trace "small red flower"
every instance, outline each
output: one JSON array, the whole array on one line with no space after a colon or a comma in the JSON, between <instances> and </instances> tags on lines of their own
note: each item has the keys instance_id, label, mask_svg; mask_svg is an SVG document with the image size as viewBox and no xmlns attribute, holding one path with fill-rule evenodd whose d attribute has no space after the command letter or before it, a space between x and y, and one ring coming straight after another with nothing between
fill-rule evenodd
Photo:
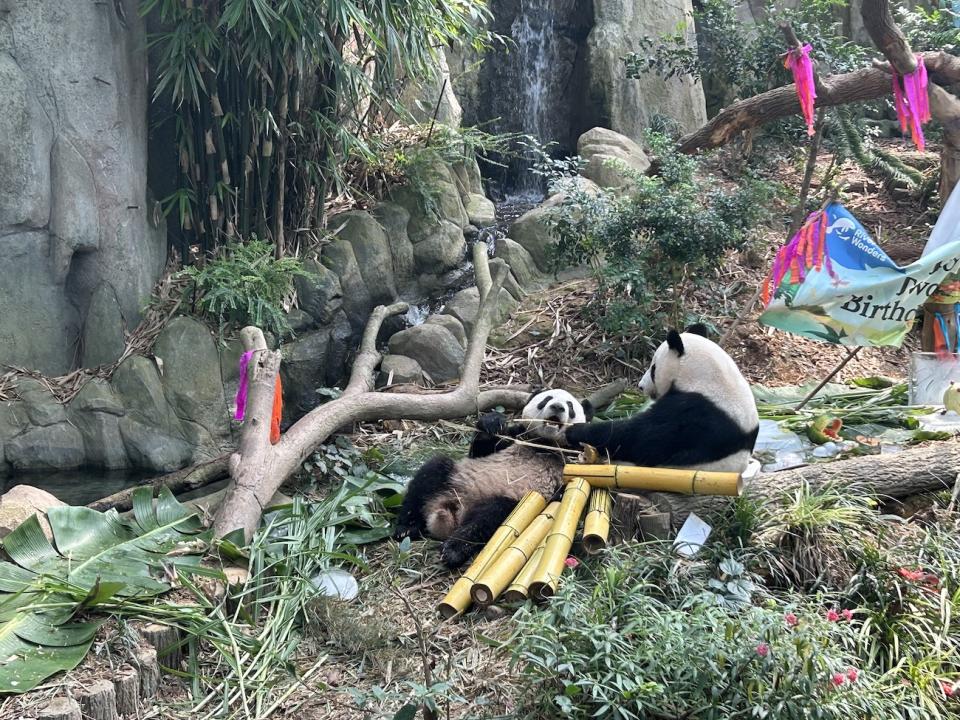
<instances>
[{"instance_id":1,"label":"small red flower","mask_svg":"<svg viewBox=\"0 0 960 720\"><path fill-rule=\"evenodd\" d=\"M902 567L897 570L900 576L908 580L915 582L921 580L924 576L923 570L912 570Z\"/></svg>"},{"instance_id":2,"label":"small red flower","mask_svg":"<svg viewBox=\"0 0 960 720\"><path fill-rule=\"evenodd\" d=\"M852 620L853 614L851 610L846 608L842 610L841 614L843 618L847 621L848 621Z\"/></svg>"},{"instance_id":3,"label":"small red flower","mask_svg":"<svg viewBox=\"0 0 960 720\"><path fill-rule=\"evenodd\" d=\"M835 622L839 620L839 615L835 609L829 609L826 614L826 619L831 622Z\"/></svg>"},{"instance_id":4,"label":"small red flower","mask_svg":"<svg viewBox=\"0 0 960 720\"><path fill-rule=\"evenodd\" d=\"M936 575L927 573L923 576L922 582L931 588L937 588L939 585L939 579Z\"/></svg>"},{"instance_id":5,"label":"small red flower","mask_svg":"<svg viewBox=\"0 0 960 720\"><path fill-rule=\"evenodd\" d=\"M571 568L575 568L579 565L579 561L575 557L569 556L564 561L565 566Z\"/></svg>"},{"instance_id":6,"label":"small red flower","mask_svg":"<svg viewBox=\"0 0 960 720\"><path fill-rule=\"evenodd\" d=\"M757 654L761 657L766 657L769 653L769 646L765 643L761 642L761 643L757 645L755 649Z\"/></svg>"},{"instance_id":7,"label":"small red flower","mask_svg":"<svg viewBox=\"0 0 960 720\"><path fill-rule=\"evenodd\" d=\"M789 626L793 627L798 625L798 619L796 615L791 612L787 612L784 617L785 621Z\"/></svg>"},{"instance_id":8,"label":"small red flower","mask_svg":"<svg viewBox=\"0 0 960 720\"><path fill-rule=\"evenodd\" d=\"M844 684L847 676L843 673L838 672L832 674L831 681L834 686L838 687Z\"/></svg>"},{"instance_id":9,"label":"small red flower","mask_svg":"<svg viewBox=\"0 0 960 720\"><path fill-rule=\"evenodd\" d=\"M955 684L948 681L940 681L940 685L942 690L947 697L952 697L956 691Z\"/></svg>"},{"instance_id":10,"label":"small red flower","mask_svg":"<svg viewBox=\"0 0 960 720\"><path fill-rule=\"evenodd\" d=\"M851 667L847 669L846 674L847 679L852 683L858 679L859 671L855 668Z\"/></svg>"}]
</instances>

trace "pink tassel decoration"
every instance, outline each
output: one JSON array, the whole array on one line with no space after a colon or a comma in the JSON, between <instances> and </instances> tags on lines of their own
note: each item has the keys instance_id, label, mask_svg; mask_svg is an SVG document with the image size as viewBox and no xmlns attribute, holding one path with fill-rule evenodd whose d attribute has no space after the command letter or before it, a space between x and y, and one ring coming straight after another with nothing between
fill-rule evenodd
<instances>
[{"instance_id":1,"label":"pink tassel decoration","mask_svg":"<svg viewBox=\"0 0 960 720\"><path fill-rule=\"evenodd\" d=\"M245 351L241 356L239 364L240 380L238 389L235 401L236 407L234 419L238 421L242 421L244 417L248 388L248 375L247 370L249 362L255 351Z\"/></svg>"},{"instance_id":2,"label":"pink tassel decoration","mask_svg":"<svg viewBox=\"0 0 960 720\"><path fill-rule=\"evenodd\" d=\"M915 71L906 75L900 76L891 67L893 89L897 113L902 132L906 133L908 129L917 148L922 152L925 148L925 140L921 126L931 119L927 89L927 73L922 56L916 54L917 66Z\"/></svg>"},{"instance_id":3,"label":"pink tassel decoration","mask_svg":"<svg viewBox=\"0 0 960 720\"><path fill-rule=\"evenodd\" d=\"M789 51L786 55L784 66L792 73L801 109L806 122L809 136L813 136L815 132L814 127L814 105L816 96L813 63L808 55L812 49L808 43L800 48Z\"/></svg>"}]
</instances>

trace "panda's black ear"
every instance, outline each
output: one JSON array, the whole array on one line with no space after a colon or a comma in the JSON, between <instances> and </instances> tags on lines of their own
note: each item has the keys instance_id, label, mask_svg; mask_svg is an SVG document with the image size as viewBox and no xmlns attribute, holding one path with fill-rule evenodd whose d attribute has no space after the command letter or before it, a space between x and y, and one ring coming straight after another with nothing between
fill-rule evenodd
<instances>
[{"instance_id":1,"label":"panda's black ear","mask_svg":"<svg viewBox=\"0 0 960 720\"><path fill-rule=\"evenodd\" d=\"M687 327L684 332L697 335L708 338L708 330L706 326L702 323L696 323Z\"/></svg>"},{"instance_id":2,"label":"panda's black ear","mask_svg":"<svg viewBox=\"0 0 960 720\"><path fill-rule=\"evenodd\" d=\"M595 409L593 405L589 399L582 399L581 404L585 417L585 422L590 422L593 418L595 413Z\"/></svg>"},{"instance_id":3,"label":"panda's black ear","mask_svg":"<svg viewBox=\"0 0 960 720\"><path fill-rule=\"evenodd\" d=\"M538 385L532 385L530 394L527 400L528 403L539 394L543 392L544 388Z\"/></svg>"},{"instance_id":4,"label":"panda's black ear","mask_svg":"<svg viewBox=\"0 0 960 720\"><path fill-rule=\"evenodd\" d=\"M676 352L678 356L683 356L684 352L685 352L683 343L679 333L675 329L671 329L668 333L666 341L670 349Z\"/></svg>"}]
</instances>

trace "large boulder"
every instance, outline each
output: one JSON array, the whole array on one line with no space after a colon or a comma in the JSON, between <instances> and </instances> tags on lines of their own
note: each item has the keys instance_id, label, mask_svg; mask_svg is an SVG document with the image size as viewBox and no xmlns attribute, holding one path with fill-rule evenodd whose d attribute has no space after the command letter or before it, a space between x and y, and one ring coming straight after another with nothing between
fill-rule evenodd
<instances>
[{"instance_id":1,"label":"large boulder","mask_svg":"<svg viewBox=\"0 0 960 720\"><path fill-rule=\"evenodd\" d=\"M130 0L122 0L124 21L95 3L51 3L29 0L3 3L3 32L0 41L0 91L4 108L0 116L0 268L16 268L16 272L0 272L0 363L32 368L52 376L70 371L81 329L88 348L115 345L124 317L130 327L138 322L141 305L161 272L166 254L166 231L156 223L155 205L146 187L148 83L143 82L147 68L144 21ZM105 284L112 289L119 314L94 293ZM107 354L84 359L93 364Z\"/></svg>"},{"instance_id":2,"label":"large boulder","mask_svg":"<svg viewBox=\"0 0 960 720\"><path fill-rule=\"evenodd\" d=\"M182 423L187 440L196 445L205 445L211 439L217 444L229 438L230 429L221 373L219 353L213 335L203 323L195 319L182 316L173 319L159 335L153 349L154 356L163 363L163 388L166 397L180 421L189 421L190 425ZM203 434L195 431L196 425L204 429Z\"/></svg>"},{"instance_id":3,"label":"large boulder","mask_svg":"<svg viewBox=\"0 0 960 720\"><path fill-rule=\"evenodd\" d=\"M493 225L496 221L496 209L494 203L481 194L472 193L467 196L465 203L465 207L468 217L470 223L478 228L487 227Z\"/></svg>"},{"instance_id":4,"label":"large boulder","mask_svg":"<svg viewBox=\"0 0 960 720\"><path fill-rule=\"evenodd\" d=\"M282 347L281 373L285 404L291 418L298 417L317 406L321 399L315 390L326 385L326 370L331 332L327 327L303 335Z\"/></svg>"},{"instance_id":5,"label":"large boulder","mask_svg":"<svg viewBox=\"0 0 960 720\"><path fill-rule=\"evenodd\" d=\"M464 358L464 349L454 335L444 327L437 324L422 324L397 333L390 338L388 345L390 355L404 355L416 361L435 383L439 383L458 378Z\"/></svg>"},{"instance_id":6,"label":"large boulder","mask_svg":"<svg viewBox=\"0 0 960 720\"><path fill-rule=\"evenodd\" d=\"M17 382L17 389L30 422L33 426L48 426L66 421L66 409L44 384L35 379L27 377L20 377Z\"/></svg>"},{"instance_id":7,"label":"large boulder","mask_svg":"<svg viewBox=\"0 0 960 720\"><path fill-rule=\"evenodd\" d=\"M410 212L400 205L385 202L378 205L373 209L372 213L383 229L389 244L392 261L394 278L399 289L409 284L415 276L415 266L413 245L409 237L407 230L410 218Z\"/></svg>"},{"instance_id":8,"label":"large boulder","mask_svg":"<svg viewBox=\"0 0 960 720\"><path fill-rule=\"evenodd\" d=\"M469 287L455 294L444 306L442 313L453 316L461 323L468 336L472 334L480 306L479 290L475 287ZM501 287L498 299L498 306L495 324L500 324L517 308L518 303L507 290Z\"/></svg>"},{"instance_id":9,"label":"large boulder","mask_svg":"<svg viewBox=\"0 0 960 720\"><path fill-rule=\"evenodd\" d=\"M86 459L84 464L110 469L120 469L129 467L130 463L119 428L119 419L125 414L125 410L108 382L99 378L93 378L85 384L78 394L68 404L68 416L71 424L79 430L83 440Z\"/></svg>"},{"instance_id":10,"label":"large boulder","mask_svg":"<svg viewBox=\"0 0 960 720\"><path fill-rule=\"evenodd\" d=\"M437 324L447 328L457 339L462 346L466 347L467 341L467 337L465 329L463 325L457 318L450 314L444 314L440 313L429 316L425 321L425 324Z\"/></svg>"},{"instance_id":11,"label":"large boulder","mask_svg":"<svg viewBox=\"0 0 960 720\"><path fill-rule=\"evenodd\" d=\"M330 387L337 386L347 375L349 361L355 350L354 340L356 336L344 312L340 311L335 317L330 326L330 341L325 372L325 386Z\"/></svg>"},{"instance_id":12,"label":"large boulder","mask_svg":"<svg viewBox=\"0 0 960 720\"><path fill-rule=\"evenodd\" d=\"M381 387L389 384L420 384L423 379L423 372L419 363L414 359L401 355L386 355L381 362L377 383Z\"/></svg>"},{"instance_id":13,"label":"large boulder","mask_svg":"<svg viewBox=\"0 0 960 720\"><path fill-rule=\"evenodd\" d=\"M509 267L513 276L523 289L533 289L541 283L542 277L531 254L521 245L507 236L496 240L494 256L503 259Z\"/></svg>"},{"instance_id":14,"label":"large boulder","mask_svg":"<svg viewBox=\"0 0 960 720\"><path fill-rule=\"evenodd\" d=\"M337 237L351 243L361 276L374 304L387 304L393 301L397 295L390 244L382 226L370 213L360 210L340 214L330 219L329 226L338 229Z\"/></svg>"},{"instance_id":15,"label":"large boulder","mask_svg":"<svg viewBox=\"0 0 960 720\"><path fill-rule=\"evenodd\" d=\"M6 443L4 449L6 460L17 470L33 471L38 470L50 471L77 468L84 464L86 459L83 439L78 429L69 423L62 423L39 427L32 427Z\"/></svg>"},{"instance_id":16,"label":"large boulder","mask_svg":"<svg viewBox=\"0 0 960 720\"><path fill-rule=\"evenodd\" d=\"M299 305L317 321L322 324L329 324L335 315L343 306L343 290L337 274L332 270L313 259L308 259L303 264L304 269L309 273L310 277L298 276L294 280Z\"/></svg>"},{"instance_id":17,"label":"large boulder","mask_svg":"<svg viewBox=\"0 0 960 720\"><path fill-rule=\"evenodd\" d=\"M364 282L352 243L342 239L337 239L324 247L321 261L338 276L343 295L343 308L352 325L358 329L362 328L374 304L369 290Z\"/></svg>"},{"instance_id":18,"label":"large boulder","mask_svg":"<svg viewBox=\"0 0 960 720\"><path fill-rule=\"evenodd\" d=\"M93 292L84 328L82 367L89 368L110 364L118 360L125 348L125 324L120 305L112 286L102 281Z\"/></svg>"},{"instance_id":19,"label":"large boulder","mask_svg":"<svg viewBox=\"0 0 960 720\"><path fill-rule=\"evenodd\" d=\"M165 434L179 437L183 434L178 416L166 397L159 373L155 362L145 357L135 355L128 358L117 368L111 379L111 386L128 414L136 414L143 422L151 424Z\"/></svg>"},{"instance_id":20,"label":"large boulder","mask_svg":"<svg viewBox=\"0 0 960 720\"><path fill-rule=\"evenodd\" d=\"M598 126L586 132L578 139L578 154L587 162L582 174L603 188L620 189L634 182L627 171L643 174L650 168L650 160L639 145L626 136Z\"/></svg>"},{"instance_id":21,"label":"large boulder","mask_svg":"<svg viewBox=\"0 0 960 720\"><path fill-rule=\"evenodd\" d=\"M46 537L52 540L52 533L45 513L53 508L66 506L63 502L48 492L28 485L20 484L11 488L0 497L0 538L5 537L20 525L31 517L36 515Z\"/></svg>"},{"instance_id":22,"label":"large boulder","mask_svg":"<svg viewBox=\"0 0 960 720\"><path fill-rule=\"evenodd\" d=\"M462 230L455 224L445 220L434 226L433 232L414 244L413 249L417 267L429 274L439 274L457 267L462 261L466 253L466 243Z\"/></svg>"},{"instance_id":23,"label":"large boulder","mask_svg":"<svg viewBox=\"0 0 960 720\"><path fill-rule=\"evenodd\" d=\"M671 0L659 2L643 2L639 0L593 0L594 23L586 42L588 104L598 110L604 125L638 141L657 116L665 116L676 123L682 132L690 132L705 124L707 117L703 88L686 74L665 80L656 73L645 74L639 79L628 79L623 58L630 52L646 52L641 45L643 37L659 37L675 33L678 26L688 27L687 43L696 55L696 39L690 18L693 10L692 0Z\"/></svg>"},{"instance_id":24,"label":"large boulder","mask_svg":"<svg viewBox=\"0 0 960 720\"><path fill-rule=\"evenodd\" d=\"M169 473L182 468L188 464L193 456L194 447L180 438L168 435L160 431L154 426L128 415L120 420L119 428L128 455L134 466L156 473Z\"/></svg>"}]
</instances>

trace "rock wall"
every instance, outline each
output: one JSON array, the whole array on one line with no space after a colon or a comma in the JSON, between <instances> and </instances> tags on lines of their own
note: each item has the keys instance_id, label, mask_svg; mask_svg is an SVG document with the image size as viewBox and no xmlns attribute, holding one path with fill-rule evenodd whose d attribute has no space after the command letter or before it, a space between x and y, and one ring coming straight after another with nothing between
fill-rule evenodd
<instances>
[{"instance_id":1,"label":"rock wall","mask_svg":"<svg viewBox=\"0 0 960 720\"><path fill-rule=\"evenodd\" d=\"M157 227L155 209L146 187L147 77L145 38L136 0L108 2L53 2L49 0L0 0L0 93L5 103L0 118L0 269L0 363L31 367L48 375L62 374L79 364L89 365L116 359L123 347L123 327L132 328L138 322L139 308L161 271L166 248L164 231Z\"/></svg>"}]
</instances>

